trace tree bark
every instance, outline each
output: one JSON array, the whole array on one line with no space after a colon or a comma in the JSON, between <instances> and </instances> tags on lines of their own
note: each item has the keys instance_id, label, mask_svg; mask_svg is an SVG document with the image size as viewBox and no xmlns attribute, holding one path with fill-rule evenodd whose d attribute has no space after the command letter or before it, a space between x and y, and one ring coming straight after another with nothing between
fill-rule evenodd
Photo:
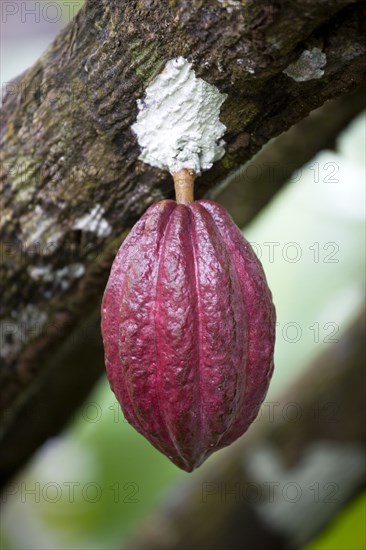
<instances>
[{"instance_id":1,"label":"tree bark","mask_svg":"<svg viewBox=\"0 0 366 550\"><path fill-rule=\"evenodd\" d=\"M2 112L1 147L2 218L0 223L2 292L0 335L1 339L0 402L7 415L2 432L6 441L27 408L46 392L52 363L59 379L71 373L55 356L69 333L92 314L100 300L113 256L125 233L151 202L173 196L173 187L170 175L138 161L139 148L131 128L137 113L136 101L169 59L182 55L191 61L197 74L229 95L221 111L221 120L226 126L226 155L208 173L197 179L197 199L221 181L224 176L252 157L264 144L326 101L350 91L364 79L366 70L365 3L348 0L290 2L217 2L87 0L83 8L34 66L9 85ZM303 52L312 52L315 48L326 56L318 68L296 62ZM85 394L88 378L94 381L96 374L85 372ZM57 399L54 386L51 393Z\"/></svg>"}]
</instances>

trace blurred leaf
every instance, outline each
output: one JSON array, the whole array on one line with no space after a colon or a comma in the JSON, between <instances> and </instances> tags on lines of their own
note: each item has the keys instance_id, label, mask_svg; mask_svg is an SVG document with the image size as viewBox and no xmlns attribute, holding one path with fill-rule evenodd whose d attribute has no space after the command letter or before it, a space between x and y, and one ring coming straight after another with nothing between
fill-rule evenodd
<instances>
[{"instance_id":1,"label":"blurred leaf","mask_svg":"<svg viewBox=\"0 0 366 550\"><path fill-rule=\"evenodd\" d=\"M340 513L326 530L321 533L322 534L302 550L365 550L366 546L366 492L356 499Z\"/></svg>"}]
</instances>

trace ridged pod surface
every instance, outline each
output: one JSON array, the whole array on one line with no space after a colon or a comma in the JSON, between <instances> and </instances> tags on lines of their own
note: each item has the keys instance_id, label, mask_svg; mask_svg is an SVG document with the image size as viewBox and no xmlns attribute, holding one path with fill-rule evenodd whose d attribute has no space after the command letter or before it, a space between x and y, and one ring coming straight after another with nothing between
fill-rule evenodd
<instances>
[{"instance_id":1,"label":"ridged pod surface","mask_svg":"<svg viewBox=\"0 0 366 550\"><path fill-rule=\"evenodd\" d=\"M158 449L180 468L191 472L215 451L230 444L245 432L254 419L265 396L272 373L275 332L275 311L262 267L250 246L223 207L209 200L194 201L187 206L171 200L164 200L151 206L132 229L120 248L114 261L102 304L102 328L107 376L127 420Z\"/></svg>"}]
</instances>

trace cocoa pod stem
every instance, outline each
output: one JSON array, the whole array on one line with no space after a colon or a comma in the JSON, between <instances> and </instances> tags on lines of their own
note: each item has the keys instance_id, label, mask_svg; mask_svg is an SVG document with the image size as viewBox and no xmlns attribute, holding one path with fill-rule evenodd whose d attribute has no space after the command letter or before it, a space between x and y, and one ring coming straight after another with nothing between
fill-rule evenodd
<instances>
[{"instance_id":1,"label":"cocoa pod stem","mask_svg":"<svg viewBox=\"0 0 366 550\"><path fill-rule=\"evenodd\" d=\"M194 187L195 173L191 170L184 168L173 174L174 185L175 189L176 201L179 204L188 205L194 201Z\"/></svg>"}]
</instances>

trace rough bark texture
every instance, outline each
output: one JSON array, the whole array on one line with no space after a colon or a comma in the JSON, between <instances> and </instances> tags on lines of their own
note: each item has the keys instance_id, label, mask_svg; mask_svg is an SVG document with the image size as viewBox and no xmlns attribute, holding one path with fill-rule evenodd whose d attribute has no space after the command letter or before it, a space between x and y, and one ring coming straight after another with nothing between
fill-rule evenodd
<instances>
[{"instance_id":1,"label":"rough bark texture","mask_svg":"<svg viewBox=\"0 0 366 550\"><path fill-rule=\"evenodd\" d=\"M365 475L365 423L358 421L364 408L365 394L364 358L365 354L365 317L364 312L340 340L317 358L302 377L277 400L267 402L262 417L238 444L230 448L222 461L218 460L202 470L200 476L178 488L163 508L142 525L132 540L123 544L123 548L143 550L183 550L187 548L199 548L203 550L221 550L225 548L247 548L251 550L303 548L352 498L363 490Z\"/></svg>"},{"instance_id":2,"label":"rough bark texture","mask_svg":"<svg viewBox=\"0 0 366 550\"><path fill-rule=\"evenodd\" d=\"M44 382L49 373L47 360L76 326L92 312L101 296L113 256L126 230L153 201L172 196L172 182L168 174L145 165L138 160L139 149L130 127L136 117L136 100L169 59L181 55L191 60L198 75L228 94L220 117L226 125L227 154L211 171L197 180L197 197L201 196L232 170L254 155L264 143L287 128L327 100L346 93L365 77L365 3L347 0L291 2L219 2L87 0L85 6L36 64L9 86L3 109L1 127L1 148L2 216L0 226L2 271L0 401L6 412L3 434L8 439L32 401L41 417ZM305 51L317 48L326 54L326 64L316 71L303 65L295 79L282 72ZM68 374L68 366L59 361L53 381ZM30 454L28 448L19 452L18 464ZM90 373L91 382L97 374Z\"/></svg>"}]
</instances>

